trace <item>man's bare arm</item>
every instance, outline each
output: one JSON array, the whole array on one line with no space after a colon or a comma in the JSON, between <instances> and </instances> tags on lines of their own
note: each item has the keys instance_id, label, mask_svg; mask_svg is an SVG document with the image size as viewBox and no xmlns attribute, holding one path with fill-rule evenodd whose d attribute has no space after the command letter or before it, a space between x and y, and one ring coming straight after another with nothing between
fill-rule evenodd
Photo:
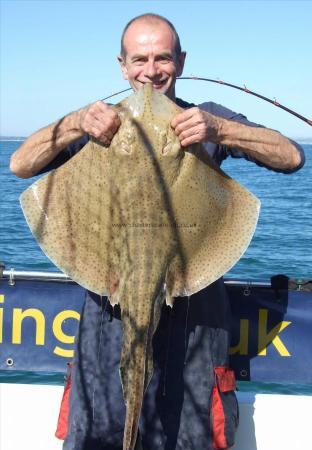
<instances>
[{"instance_id":1,"label":"man's bare arm","mask_svg":"<svg viewBox=\"0 0 312 450\"><path fill-rule=\"evenodd\" d=\"M176 116L171 123L183 146L190 145L197 142L211 141L215 143L239 149L251 157L254 158L268 166L276 169L289 170L297 168L301 162L301 157L299 152L292 142L278 132L273 130L259 127L252 127L236 122L217 117L196 107L187 110Z\"/></svg>"},{"instance_id":2,"label":"man's bare arm","mask_svg":"<svg viewBox=\"0 0 312 450\"><path fill-rule=\"evenodd\" d=\"M301 156L297 148L293 145L291 141L278 132L273 130L257 127L250 127L246 125L235 122L228 121L223 119L221 123L219 134L220 143L224 145L242 150L247 154L268 166L273 168L290 170L298 167L301 162Z\"/></svg>"},{"instance_id":3,"label":"man's bare arm","mask_svg":"<svg viewBox=\"0 0 312 450\"><path fill-rule=\"evenodd\" d=\"M115 111L103 102L99 101L91 105L81 109L68 115L56 122L43 128L31 135L11 157L10 168L13 173L22 178L28 178L35 175L48 164L65 148L76 140L86 134L93 136L105 145L109 145L120 124L119 118Z\"/></svg>"}]
</instances>

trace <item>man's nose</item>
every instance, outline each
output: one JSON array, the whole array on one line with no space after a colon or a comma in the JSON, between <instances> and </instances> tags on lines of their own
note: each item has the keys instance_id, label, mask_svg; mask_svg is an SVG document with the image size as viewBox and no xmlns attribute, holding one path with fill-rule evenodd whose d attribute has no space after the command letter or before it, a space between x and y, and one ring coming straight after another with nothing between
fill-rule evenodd
<instances>
[{"instance_id":1,"label":"man's nose","mask_svg":"<svg viewBox=\"0 0 312 450\"><path fill-rule=\"evenodd\" d=\"M149 62L148 62L146 66L145 75L146 77L151 78L155 77L158 73L158 68L157 63L156 63L153 61Z\"/></svg>"}]
</instances>

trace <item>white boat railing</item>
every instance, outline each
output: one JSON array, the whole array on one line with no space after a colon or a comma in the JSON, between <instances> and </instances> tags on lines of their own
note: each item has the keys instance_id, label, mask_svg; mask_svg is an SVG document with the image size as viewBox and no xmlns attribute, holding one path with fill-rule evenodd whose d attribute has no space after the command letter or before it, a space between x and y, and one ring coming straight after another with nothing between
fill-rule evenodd
<instances>
[{"instance_id":1,"label":"white boat railing","mask_svg":"<svg viewBox=\"0 0 312 450\"><path fill-rule=\"evenodd\" d=\"M283 275L278 275L269 280L264 280L225 278L224 281L226 286L233 287L238 286L236 287L250 288L254 287L259 288L284 288L288 281L288 288L291 290L298 290L312 291L312 279L290 279ZM68 276L61 272L53 271L42 271L18 270L14 268L6 269L0 264L0 280L8 280L8 284L14 285L16 280L43 281L51 281L63 283L76 283ZM278 279L280 280L276 280L277 284L272 285L273 279Z\"/></svg>"},{"instance_id":2,"label":"white boat railing","mask_svg":"<svg viewBox=\"0 0 312 450\"><path fill-rule=\"evenodd\" d=\"M50 281L55 281L67 283L74 283L74 281L68 276L60 272L46 271L29 271L17 270L13 268L7 270L3 270L2 275L0 279L8 280L12 282L15 280L27 280ZM271 282L263 280L253 280L231 279L225 279L224 281L226 285L231 286L266 287L271 287Z\"/></svg>"}]
</instances>

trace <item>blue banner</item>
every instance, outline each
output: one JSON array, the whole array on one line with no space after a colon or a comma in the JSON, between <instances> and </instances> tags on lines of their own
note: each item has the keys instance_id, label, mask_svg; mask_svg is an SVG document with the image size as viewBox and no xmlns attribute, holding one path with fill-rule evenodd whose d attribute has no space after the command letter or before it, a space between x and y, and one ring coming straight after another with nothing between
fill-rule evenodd
<instances>
[{"instance_id":1,"label":"blue banner","mask_svg":"<svg viewBox=\"0 0 312 450\"><path fill-rule=\"evenodd\" d=\"M66 371L66 363L72 360L73 356L74 340L80 317L80 313L85 296L85 291L79 286L73 283L67 283L48 281L29 281L16 280L13 287L3 280L0 285L0 348L1 360L0 370L43 371L62 372Z\"/></svg>"},{"instance_id":2,"label":"blue banner","mask_svg":"<svg viewBox=\"0 0 312 450\"><path fill-rule=\"evenodd\" d=\"M301 291L276 290L268 288L233 287L228 288L230 297L233 319L232 339L230 353L230 364L234 368L237 379L265 382L312 383L312 354L311 350L312 334L312 293Z\"/></svg>"},{"instance_id":3,"label":"blue banner","mask_svg":"<svg viewBox=\"0 0 312 450\"><path fill-rule=\"evenodd\" d=\"M311 350L312 334L312 292L280 290L268 288L242 286L227 286L231 302L233 318L233 329L230 353L230 361L238 379L269 382L312 383L312 354ZM12 371L53 372L65 372L67 363L73 359L74 340L85 295L85 290L76 284L53 281L30 281L16 280L14 286L10 286L6 280L0 280L0 370Z\"/></svg>"}]
</instances>

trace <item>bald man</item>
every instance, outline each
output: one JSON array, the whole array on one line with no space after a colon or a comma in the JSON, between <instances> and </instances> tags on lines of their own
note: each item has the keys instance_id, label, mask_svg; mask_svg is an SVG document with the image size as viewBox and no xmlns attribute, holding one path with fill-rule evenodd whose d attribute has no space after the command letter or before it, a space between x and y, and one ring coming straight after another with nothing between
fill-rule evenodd
<instances>
[{"instance_id":1,"label":"bald man","mask_svg":"<svg viewBox=\"0 0 312 450\"><path fill-rule=\"evenodd\" d=\"M223 280L219 280L187 300L183 298L176 299L172 310L164 305L160 322L153 341L154 361L154 375L145 395L140 424L140 440L137 444L147 450L206 450L231 448L238 423L238 409L234 391L235 383L233 373L228 366L228 353L230 338L230 310ZM182 74L186 53L181 51L180 39L173 25L166 18L153 14L145 14L130 21L125 28L121 40L121 50L118 60L124 77L135 92L145 83L151 83L154 89L166 95L184 109L170 122L183 147L201 142L208 153L219 165L228 156L243 158L274 171L292 173L304 165L304 155L301 147L279 133L248 121L246 117L214 103L207 102L197 106L177 98L175 92L176 78ZM111 307L108 300L87 291L77 337L70 403L69 429L64 444L64 450L121 450L125 415L125 409L118 371L122 338L120 309ZM25 178L59 167L80 150L92 136L108 147L120 124L120 118L108 104L99 101L71 114L31 135L12 156L11 169L17 176Z\"/></svg>"}]
</instances>

